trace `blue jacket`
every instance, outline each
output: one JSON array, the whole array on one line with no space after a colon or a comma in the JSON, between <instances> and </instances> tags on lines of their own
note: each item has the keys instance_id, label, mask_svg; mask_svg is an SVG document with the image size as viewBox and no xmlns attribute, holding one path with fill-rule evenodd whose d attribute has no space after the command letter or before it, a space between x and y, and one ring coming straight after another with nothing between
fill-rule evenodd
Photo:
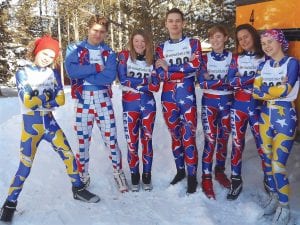
<instances>
[{"instance_id":1,"label":"blue jacket","mask_svg":"<svg viewBox=\"0 0 300 225\"><path fill-rule=\"evenodd\" d=\"M71 78L72 92L72 98L81 98L83 84L85 80L86 81L93 85L97 90L108 88L115 79L117 71L116 70L117 64L116 59L116 55L109 46L102 42L97 46L93 46L88 43L87 40L85 40L78 43L71 44L67 47L65 63L65 68L69 77ZM94 50L100 49L101 53L102 59L104 63L104 68L102 72L97 72L96 68L96 64L90 64L89 49Z\"/></svg>"}]
</instances>

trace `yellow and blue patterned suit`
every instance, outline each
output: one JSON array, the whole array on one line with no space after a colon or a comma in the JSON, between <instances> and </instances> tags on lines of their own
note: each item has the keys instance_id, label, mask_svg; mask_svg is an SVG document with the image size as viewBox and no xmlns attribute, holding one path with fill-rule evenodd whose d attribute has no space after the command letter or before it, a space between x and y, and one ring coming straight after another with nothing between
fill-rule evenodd
<instances>
[{"instance_id":1,"label":"yellow and blue patterned suit","mask_svg":"<svg viewBox=\"0 0 300 225\"><path fill-rule=\"evenodd\" d=\"M65 98L60 76L58 71L47 68L41 68L31 65L17 71L16 78L18 92L21 102L21 108L23 120L22 123L22 129L20 149L20 162L19 167L9 189L7 200L12 202L16 202L24 183L30 172L31 168L39 143L43 140L49 142L64 162L68 174L71 179L73 186L77 187L82 186L78 173L75 159L68 142L63 132L55 120L52 113L55 107L62 106L65 102Z\"/></svg>"},{"instance_id":2,"label":"yellow and blue patterned suit","mask_svg":"<svg viewBox=\"0 0 300 225\"><path fill-rule=\"evenodd\" d=\"M297 119L294 101L297 96L299 88L299 65L297 59L286 56L278 62L276 62L272 59L266 61L259 65L256 77L254 83L253 97L260 100L263 100L259 123L259 129L261 137L265 163L265 172L268 178L267 182L273 192L277 192L280 204L284 205L288 205L289 185L286 168L287 161L292 148L297 125Z\"/></svg>"}]
</instances>

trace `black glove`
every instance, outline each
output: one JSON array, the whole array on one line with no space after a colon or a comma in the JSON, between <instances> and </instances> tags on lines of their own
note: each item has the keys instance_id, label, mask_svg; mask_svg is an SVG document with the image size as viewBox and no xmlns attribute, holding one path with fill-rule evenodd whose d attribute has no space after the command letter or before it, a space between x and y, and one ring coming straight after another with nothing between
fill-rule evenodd
<instances>
[{"instance_id":1,"label":"black glove","mask_svg":"<svg viewBox=\"0 0 300 225\"><path fill-rule=\"evenodd\" d=\"M46 90L43 91L43 92L49 99L50 101L52 99L53 95L53 91L50 89Z\"/></svg>"},{"instance_id":2,"label":"black glove","mask_svg":"<svg viewBox=\"0 0 300 225\"><path fill-rule=\"evenodd\" d=\"M40 95L39 94L39 90L35 89L36 90L32 90L31 95L31 97L36 96Z\"/></svg>"}]
</instances>

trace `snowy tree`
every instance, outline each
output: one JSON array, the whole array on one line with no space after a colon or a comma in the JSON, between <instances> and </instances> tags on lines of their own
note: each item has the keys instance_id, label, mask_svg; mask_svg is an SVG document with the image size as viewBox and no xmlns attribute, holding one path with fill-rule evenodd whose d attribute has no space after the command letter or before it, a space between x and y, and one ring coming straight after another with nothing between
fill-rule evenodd
<instances>
[{"instance_id":1,"label":"snowy tree","mask_svg":"<svg viewBox=\"0 0 300 225\"><path fill-rule=\"evenodd\" d=\"M8 11L10 4L9 6L9 1L2 1L0 5L0 41L1 39L0 46L0 83L7 83L11 76L10 70L8 62L8 54L9 54L7 46L10 41L10 37L8 27L9 15ZM0 96L1 94L1 89L0 91Z\"/></svg>"}]
</instances>

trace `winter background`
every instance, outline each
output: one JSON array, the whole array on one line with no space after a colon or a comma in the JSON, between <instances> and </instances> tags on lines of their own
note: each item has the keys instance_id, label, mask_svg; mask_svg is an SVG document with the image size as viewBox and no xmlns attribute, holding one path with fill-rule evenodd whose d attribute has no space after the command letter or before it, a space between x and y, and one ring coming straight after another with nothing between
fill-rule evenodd
<instances>
[{"instance_id":1,"label":"winter background","mask_svg":"<svg viewBox=\"0 0 300 225\"><path fill-rule=\"evenodd\" d=\"M154 188L151 192L145 192L141 188L140 192L119 193L116 188L112 173L112 164L108 158L109 153L105 148L97 126L93 129L93 137L90 149L90 168L91 182L89 190L98 194L102 200L94 205L73 200L70 181L66 173L64 165L57 153L53 151L49 143L42 141L38 149L31 173L25 184L18 201L17 210L12 225L104 225L108 224L137 225L199 224L204 225L266 225L271 224L272 217L262 217L262 206L267 199L267 195L263 188L263 177L260 162L251 133L247 131L246 146L243 156L243 167L242 172L244 184L243 191L238 199L234 201L226 200L227 191L214 181L214 188L216 195L216 200L209 200L203 193L200 186L201 178L201 159L203 148L203 135L200 117L200 108L201 90L197 88L198 117L197 138L197 146L199 154L198 181L197 193L186 196L186 180L174 186L170 186L169 183L176 173L175 165L171 151L171 139L162 116L160 101L160 91L154 95L157 101L157 114L153 137L154 155L152 175L152 180ZM19 161L19 142L21 131L21 119L19 101L17 97L0 98L0 200L1 205L5 201L10 183L18 167ZM300 224L300 161L299 146L295 144L288 162L289 180L291 184L291 191L290 206L294 224ZM65 106L58 108L55 112L56 119L65 133L73 150L77 148L76 136L73 127L74 115L73 111L74 103L70 96L70 87L66 86L65 90L67 98ZM123 168L130 184L130 175L127 160L127 149L123 131L122 118L121 90L117 84L113 88L113 102L117 124L119 145L123 154ZM226 173L230 175L230 154L231 144L229 140L229 150L226 165Z\"/></svg>"}]
</instances>

